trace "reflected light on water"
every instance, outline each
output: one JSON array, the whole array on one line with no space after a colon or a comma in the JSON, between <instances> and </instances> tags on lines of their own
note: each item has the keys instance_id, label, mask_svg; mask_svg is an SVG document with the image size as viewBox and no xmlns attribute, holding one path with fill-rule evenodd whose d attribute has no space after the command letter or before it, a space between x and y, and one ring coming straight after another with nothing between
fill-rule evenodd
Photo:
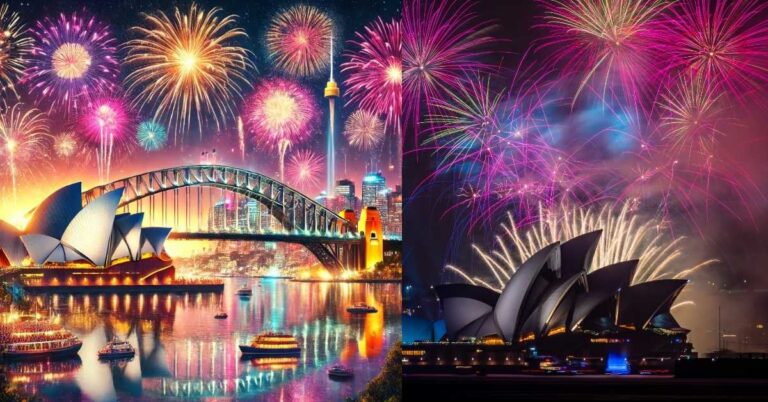
<instances>
[{"instance_id":1,"label":"reflected light on water","mask_svg":"<svg viewBox=\"0 0 768 402\"><path fill-rule=\"evenodd\" d=\"M21 367L9 376L24 389L47 399L82 398L98 401L135 398L152 399L167 397L196 399L221 398L258 398L265 401L292 400L339 400L355 395L377 374L388 349L399 337L400 287L395 284L360 284L300 283L274 279L250 279L228 278L223 293L59 295L41 296L43 305L58 311L64 325L83 339L79 364L65 362L47 371L51 376L34 375L34 369ZM248 344L252 336L264 330L290 331L299 338L303 353L297 358L241 359L238 344ZM134 360L110 363L98 362L96 352L115 335L128 340L138 350ZM340 361L355 370L355 377L346 383L328 380L326 368ZM361 300L379 309L377 313L362 316L346 313L346 307ZM234 292L243 284L250 284L254 295L248 299L239 299ZM215 320L212 316L223 309L229 314L229 319Z\"/></svg>"}]
</instances>

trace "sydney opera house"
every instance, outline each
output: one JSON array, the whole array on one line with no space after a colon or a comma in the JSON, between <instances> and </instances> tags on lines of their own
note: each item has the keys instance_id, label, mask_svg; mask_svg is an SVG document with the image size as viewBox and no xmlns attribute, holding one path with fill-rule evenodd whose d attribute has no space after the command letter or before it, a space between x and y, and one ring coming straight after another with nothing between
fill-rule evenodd
<instances>
[{"instance_id":1,"label":"sydney opera house","mask_svg":"<svg viewBox=\"0 0 768 402\"><path fill-rule=\"evenodd\" d=\"M165 251L164 244L171 229L166 227L142 227L143 214L116 213L124 190L120 189L108 192L83 206L80 183L75 183L60 189L48 197L35 209L25 229L20 230L0 220L0 275L5 270L12 272L29 286L71 286L169 284L175 280L175 270L172 260Z\"/></svg>"},{"instance_id":2,"label":"sydney opera house","mask_svg":"<svg viewBox=\"0 0 768 402\"><path fill-rule=\"evenodd\" d=\"M565 242L552 244L540 250L520 266L499 293L484 287L465 284L449 284L436 287L444 319L432 324L431 337L404 346L404 364L513 364L533 355L544 355L598 362L610 366L612 358L618 358L621 367L638 366L651 361L671 361L688 351L687 330L680 326L670 312L673 302L686 284L686 280L657 280L636 284L630 282L639 260L622 262L587 272L602 231L597 231L582 235Z\"/></svg>"}]
</instances>

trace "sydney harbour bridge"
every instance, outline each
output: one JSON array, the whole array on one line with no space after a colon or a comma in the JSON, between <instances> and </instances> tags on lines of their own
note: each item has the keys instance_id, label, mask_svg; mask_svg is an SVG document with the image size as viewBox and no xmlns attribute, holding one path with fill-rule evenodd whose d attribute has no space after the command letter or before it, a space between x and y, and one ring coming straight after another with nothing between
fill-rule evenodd
<instances>
[{"instance_id":1,"label":"sydney harbour bridge","mask_svg":"<svg viewBox=\"0 0 768 402\"><path fill-rule=\"evenodd\" d=\"M256 172L224 165L191 165L160 169L120 179L88 190L83 193L83 202L87 203L105 193L118 188L124 189L120 207L123 212L144 212L145 220L153 225L173 227L170 238L177 239L233 240L280 242L300 244L307 248L325 268L335 271L344 268L365 268L365 241L383 241L384 251L399 249L400 239L382 238L381 232L372 236L363 228L357 229L357 222L346 219L320 203L277 180ZM232 197L236 200L227 206L235 219L214 224L209 214L214 205L227 197ZM254 222L247 216L254 211L242 208L238 200L248 201L254 200L259 204L259 215L269 214L278 224L274 226L262 224L261 218Z\"/></svg>"}]
</instances>

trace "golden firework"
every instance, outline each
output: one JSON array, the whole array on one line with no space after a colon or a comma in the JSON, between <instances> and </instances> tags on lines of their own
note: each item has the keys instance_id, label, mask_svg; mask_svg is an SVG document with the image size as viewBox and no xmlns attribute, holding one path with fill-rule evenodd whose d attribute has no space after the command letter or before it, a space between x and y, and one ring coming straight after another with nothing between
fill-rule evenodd
<instances>
[{"instance_id":1,"label":"golden firework","mask_svg":"<svg viewBox=\"0 0 768 402\"><path fill-rule=\"evenodd\" d=\"M81 78L87 71L91 64L92 59L90 54L81 44L75 43L64 43L55 51L52 57L52 61L53 69L58 77L71 80Z\"/></svg>"},{"instance_id":2,"label":"golden firework","mask_svg":"<svg viewBox=\"0 0 768 402\"><path fill-rule=\"evenodd\" d=\"M26 59L33 45L33 40L27 33L27 29L21 21L17 12L10 12L8 4L2 4L0 7L0 94L9 91L17 97L15 88L15 84L24 71L27 65ZM5 104L6 97L2 95L0 103Z\"/></svg>"},{"instance_id":3,"label":"golden firework","mask_svg":"<svg viewBox=\"0 0 768 402\"><path fill-rule=\"evenodd\" d=\"M153 120L166 122L175 139L179 131L188 130L193 122L201 129L206 119L211 118L218 128L235 115L233 100L241 97L241 84L249 85L245 75L249 69L254 67L248 50L233 43L238 38L247 37L245 31L234 26L237 17L233 15L219 17L219 7L205 11L193 3L186 13L177 7L173 15L169 16L162 12L144 15L146 25L132 28L140 37L127 42L128 53L126 63L136 68L126 77L127 89L133 96L134 104L140 111L145 108L153 108Z\"/></svg>"}]
</instances>

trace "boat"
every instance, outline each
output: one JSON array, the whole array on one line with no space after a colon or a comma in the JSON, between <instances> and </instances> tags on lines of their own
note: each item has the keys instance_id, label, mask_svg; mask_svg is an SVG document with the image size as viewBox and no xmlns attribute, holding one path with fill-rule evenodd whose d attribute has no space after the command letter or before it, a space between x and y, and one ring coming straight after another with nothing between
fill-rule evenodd
<instances>
[{"instance_id":1,"label":"boat","mask_svg":"<svg viewBox=\"0 0 768 402\"><path fill-rule=\"evenodd\" d=\"M243 285L240 289L238 289L236 293L240 296L243 297L250 297L252 294L252 290L251 288L246 286L247 285Z\"/></svg>"},{"instance_id":2,"label":"boat","mask_svg":"<svg viewBox=\"0 0 768 402\"><path fill-rule=\"evenodd\" d=\"M5 358L10 359L43 358L55 357L76 356L82 345L82 341L76 336L59 325L37 318L21 317L13 322L3 324L0 328L0 355Z\"/></svg>"},{"instance_id":3,"label":"boat","mask_svg":"<svg viewBox=\"0 0 768 402\"><path fill-rule=\"evenodd\" d=\"M291 356L301 354L301 349L295 336L289 334L277 332L265 332L254 337L249 345L239 345L240 350L244 355L255 356Z\"/></svg>"},{"instance_id":4,"label":"boat","mask_svg":"<svg viewBox=\"0 0 768 402\"><path fill-rule=\"evenodd\" d=\"M126 341L120 340L116 337L105 346L105 347L98 351L98 357L105 360L110 359L114 359L129 358L135 356L135 348Z\"/></svg>"},{"instance_id":5,"label":"boat","mask_svg":"<svg viewBox=\"0 0 768 402\"><path fill-rule=\"evenodd\" d=\"M216 319L224 319L228 318L228 314L225 312L222 311L218 313L213 317Z\"/></svg>"},{"instance_id":6,"label":"boat","mask_svg":"<svg viewBox=\"0 0 768 402\"><path fill-rule=\"evenodd\" d=\"M375 313L379 311L374 307L368 305L364 303L357 303L354 305L346 308L347 312L352 313L363 313L361 314Z\"/></svg>"},{"instance_id":7,"label":"boat","mask_svg":"<svg viewBox=\"0 0 768 402\"><path fill-rule=\"evenodd\" d=\"M333 379L348 379L353 377L353 373L351 369L341 365L335 365L328 369L328 376Z\"/></svg>"}]
</instances>

